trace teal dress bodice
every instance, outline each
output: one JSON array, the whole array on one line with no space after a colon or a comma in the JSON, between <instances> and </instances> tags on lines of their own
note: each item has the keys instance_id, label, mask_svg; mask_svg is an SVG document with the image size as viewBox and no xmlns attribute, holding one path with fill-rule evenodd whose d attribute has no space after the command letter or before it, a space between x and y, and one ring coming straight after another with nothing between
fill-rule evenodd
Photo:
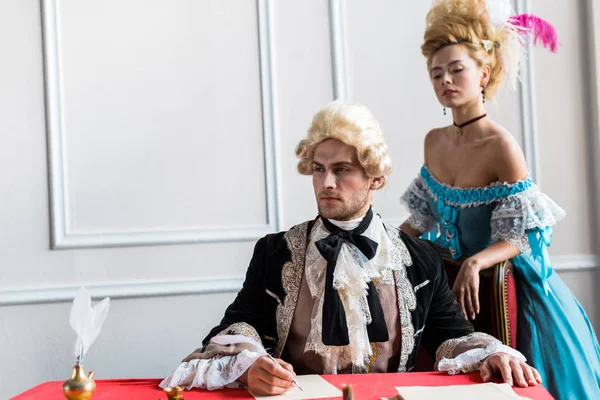
<instances>
[{"instance_id":1,"label":"teal dress bodice","mask_svg":"<svg viewBox=\"0 0 600 400\"><path fill-rule=\"evenodd\" d=\"M551 243L553 225L565 216L565 212L540 190L529 178L513 183L493 183L485 187L469 188L459 188L444 184L435 178L424 165L418 177L413 181L400 200L411 213L407 221L414 229L424 233L438 245L448 249L454 259L473 256L498 240L503 240L518 247L522 253L511 259L515 269L519 310L517 347L540 373L544 384L556 399L600 399L600 346L594 331L584 310L570 290L552 269L547 249Z\"/></svg>"},{"instance_id":2,"label":"teal dress bodice","mask_svg":"<svg viewBox=\"0 0 600 400\"><path fill-rule=\"evenodd\" d=\"M464 255L468 256L475 254L489 246L492 242L491 235L491 227L489 223L495 204L485 204L474 207L466 208L461 210L447 204L440 200L436 201L431 198L428 203L432 210L433 215L439 223L438 235L436 242L439 246L447 248L451 251L453 258L458 258ZM470 227L470 229L465 229L465 227Z\"/></svg>"}]
</instances>

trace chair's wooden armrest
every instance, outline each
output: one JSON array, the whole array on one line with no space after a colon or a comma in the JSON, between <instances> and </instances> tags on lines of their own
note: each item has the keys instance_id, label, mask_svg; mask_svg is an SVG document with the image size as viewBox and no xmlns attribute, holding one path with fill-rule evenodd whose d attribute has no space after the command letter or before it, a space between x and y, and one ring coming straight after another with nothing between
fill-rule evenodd
<instances>
[{"instance_id":1,"label":"chair's wooden armrest","mask_svg":"<svg viewBox=\"0 0 600 400\"><path fill-rule=\"evenodd\" d=\"M495 332L495 336L501 341L508 346L515 347L516 343L511 343L511 325L516 326L516 321L510 321L509 314L509 301L508 284L509 276L515 272L512 263L508 260L496 264L490 268L484 270L480 272L481 278L491 282L493 293L493 311L497 332ZM441 255L447 272L452 271L458 273L466 257L453 260L450 252L446 249L437 247ZM454 278L449 278L449 284L452 285Z\"/></svg>"},{"instance_id":2,"label":"chair's wooden armrest","mask_svg":"<svg viewBox=\"0 0 600 400\"><path fill-rule=\"evenodd\" d=\"M505 345L515 348L517 343L512 343L511 327L516 326L516 321L510 321L509 308L509 275L512 275L514 280L514 268L510 260L506 260L497 264L492 268L494 273L494 297L496 300L496 313L498 332L498 339L502 341Z\"/></svg>"}]
</instances>

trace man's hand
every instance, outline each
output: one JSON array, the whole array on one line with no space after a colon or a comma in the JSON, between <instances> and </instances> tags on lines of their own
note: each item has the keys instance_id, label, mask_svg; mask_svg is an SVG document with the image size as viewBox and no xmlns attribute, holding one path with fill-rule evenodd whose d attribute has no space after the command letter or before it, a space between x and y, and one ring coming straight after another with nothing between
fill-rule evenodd
<instances>
[{"instance_id":1,"label":"man's hand","mask_svg":"<svg viewBox=\"0 0 600 400\"><path fill-rule=\"evenodd\" d=\"M520 387L535 386L542 382L541 377L536 369L506 353L496 353L487 357L483 362L480 368L481 377L484 382L490 381L493 375L502 375L504 382L513 386L513 382Z\"/></svg>"},{"instance_id":2,"label":"man's hand","mask_svg":"<svg viewBox=\"0 0 600 400\"><path fill-rule=\"evenodd\" d=\"M276 363L266 355L257 359L251 366L238 380L247 385L251 392L258 395L274 395L284 393L291 387L296 376L293 370L292 365L280 359L276 359Z\"/></svg>"}]
</instances>

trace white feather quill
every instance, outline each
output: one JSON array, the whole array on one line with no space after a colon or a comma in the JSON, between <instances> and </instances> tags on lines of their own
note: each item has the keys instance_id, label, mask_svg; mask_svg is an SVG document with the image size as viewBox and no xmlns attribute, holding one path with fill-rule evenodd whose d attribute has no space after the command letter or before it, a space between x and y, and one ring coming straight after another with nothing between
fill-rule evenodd
<instances>
[{"instance_id":1,"label":"white feather quill","mask_svg":"<svg viewBox=\"0 0 600 400\"><path fill-rule=\"evenodd\" d=\"M82 287L77 293L73 301L70 317L70 325L77 334L77 338L75 346L75 355L77 358L77 365L83 364L83 359L90 346L97 337L106 318L111 300L107 297L92 307L91 298L88 290Z\"/></svg>"}]
</instances>

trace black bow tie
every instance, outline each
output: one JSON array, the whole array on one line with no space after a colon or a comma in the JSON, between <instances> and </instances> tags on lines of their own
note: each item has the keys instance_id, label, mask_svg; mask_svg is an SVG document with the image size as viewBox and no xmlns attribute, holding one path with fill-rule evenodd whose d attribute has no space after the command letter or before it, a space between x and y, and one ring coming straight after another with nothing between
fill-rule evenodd
<instances>
[{"instance_id":1,"label":"black bow tie","mask_svg":"<svg viewBox=\"0 0 600 400\"><path fill-rule=\"evenodd\" d=\"M346 231L338 227L323 217L322 222L331 235L316 242L315 244L320 253L327 261L327 265L322 325L322 340L325 345L342 346L349 344L349 337L345 311L338 293L333 287L333 276L339 253L343 244L347 242L359 249L367 259L371 259L375 256L378 244L369 238L362 235L372 221L373 215L372 209L370 207L367 213L357 228L350 231ZM375 286L371 280L368 284L367 301L371 315L372 321L367 327L370 342L386 342L389 338L383 312Z\"/></svg>"}]
</instances>

